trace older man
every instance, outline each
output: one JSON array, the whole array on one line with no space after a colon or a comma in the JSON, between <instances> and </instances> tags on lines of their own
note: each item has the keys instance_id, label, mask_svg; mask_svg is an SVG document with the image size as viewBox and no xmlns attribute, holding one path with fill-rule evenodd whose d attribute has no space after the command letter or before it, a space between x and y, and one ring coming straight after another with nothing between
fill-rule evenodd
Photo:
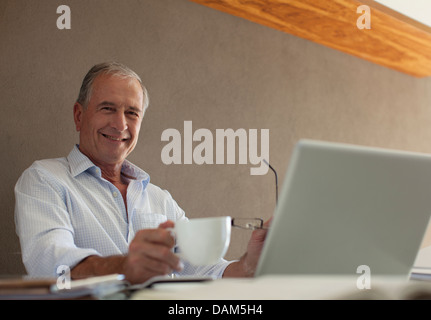
<instances>
[{"instance_id":1,"label":"older man","mask_svg":"<svg viewBox=\"0 0 431 320\"><path fill-rule=\"evenodd\" d=\"M74 106L74 118L76 129L80 134L79 142L66 158L50 159L37 161L22 174L15 187L16 204L15 211L16 226L21 245L24 263L28 273L35 276L55 276L57 268L64 264L72 269L72 278L78 278L122 272L131 283L140 283L154 276L175 272L181 275L253 276L266 234L266 230L257 230L252 234L247 251L239 261L230 262L223 260L213 266L197 267L181 261L172 251L174 240L169 230L178 219L186 219L184 212L167 192L150 183L148 174L125 159L137 144L140 128L148 103L148 94L138 75L126 66L118 63L103 63L93 67L84 78L78 99Z\"/></svg>"}]
</instances>

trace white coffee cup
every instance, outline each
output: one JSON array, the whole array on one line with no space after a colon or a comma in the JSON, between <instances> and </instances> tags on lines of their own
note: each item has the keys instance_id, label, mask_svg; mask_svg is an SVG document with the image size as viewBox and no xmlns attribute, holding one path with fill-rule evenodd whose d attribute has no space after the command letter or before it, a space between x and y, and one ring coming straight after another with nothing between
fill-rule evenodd
<instances>
[{"instance_id":1,"label":"white coffee cup","mask_svg":"<svg viewBox=\"0 0 431 320\"><path fill-rule=\"evenodd\" d=\"M217 263L226 253L230 244L231 230L231 217L226 216L222 217L197 218L186 220L178 220L173 230L176 236L176 245L178 249L180 257L194 265L199 266L209 265Z\"/></svg>"}]
</instances>

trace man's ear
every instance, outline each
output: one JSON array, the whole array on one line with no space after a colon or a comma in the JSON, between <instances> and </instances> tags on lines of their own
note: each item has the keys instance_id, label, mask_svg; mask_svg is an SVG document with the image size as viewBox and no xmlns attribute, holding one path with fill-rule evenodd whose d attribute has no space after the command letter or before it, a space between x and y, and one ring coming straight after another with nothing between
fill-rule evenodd
<instances>
[{"instance_id":1,"label":"man's ear","mask_svg":"<svg viewBox=\"0 0 431 320\"><path fill-rule=\"evenodd\" d=\"M80 103L76 102L74 105L73 114L74 112L74 120L76 128L77 129L75 130L79 132L81 130L82 116L84 112L84 108L83 107Z\"/></svg>"}]
</instances>

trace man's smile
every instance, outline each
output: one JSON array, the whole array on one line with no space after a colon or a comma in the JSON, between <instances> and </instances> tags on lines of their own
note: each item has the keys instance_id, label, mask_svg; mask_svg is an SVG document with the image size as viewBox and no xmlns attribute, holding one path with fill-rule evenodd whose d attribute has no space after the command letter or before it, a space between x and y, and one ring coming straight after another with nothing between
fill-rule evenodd
<instances>
[{"instance_id":1,"label":"man's smile","mask_svg":"<svg viewBox=\"0 0 431 320\"><path fill-rule=\"evenodd\" d=\"M115 141L125 141L129 139L129 138L116 137L114 136L109 135L102 133L100 133L101 135L110 140Z\"/></svg>"}]
</instances>

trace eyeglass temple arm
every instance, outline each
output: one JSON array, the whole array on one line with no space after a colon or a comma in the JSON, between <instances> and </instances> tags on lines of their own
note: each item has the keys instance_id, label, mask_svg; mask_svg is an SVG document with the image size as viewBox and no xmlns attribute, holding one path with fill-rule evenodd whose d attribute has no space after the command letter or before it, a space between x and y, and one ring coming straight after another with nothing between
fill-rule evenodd
<instances>
[{"instance_id":1,"label":"eyeglass temple arm","mask_svg":"<svg viewBox=\"0 0 431 320\"><path fill-rule=\"evenodd\" d=\"M262 159L265 164L271 169L275 176L276 193L276 204L278 204L278 177L277 173L274 168L270 165L268 161L264 159Z\"/></svg>"}]
</instances>

